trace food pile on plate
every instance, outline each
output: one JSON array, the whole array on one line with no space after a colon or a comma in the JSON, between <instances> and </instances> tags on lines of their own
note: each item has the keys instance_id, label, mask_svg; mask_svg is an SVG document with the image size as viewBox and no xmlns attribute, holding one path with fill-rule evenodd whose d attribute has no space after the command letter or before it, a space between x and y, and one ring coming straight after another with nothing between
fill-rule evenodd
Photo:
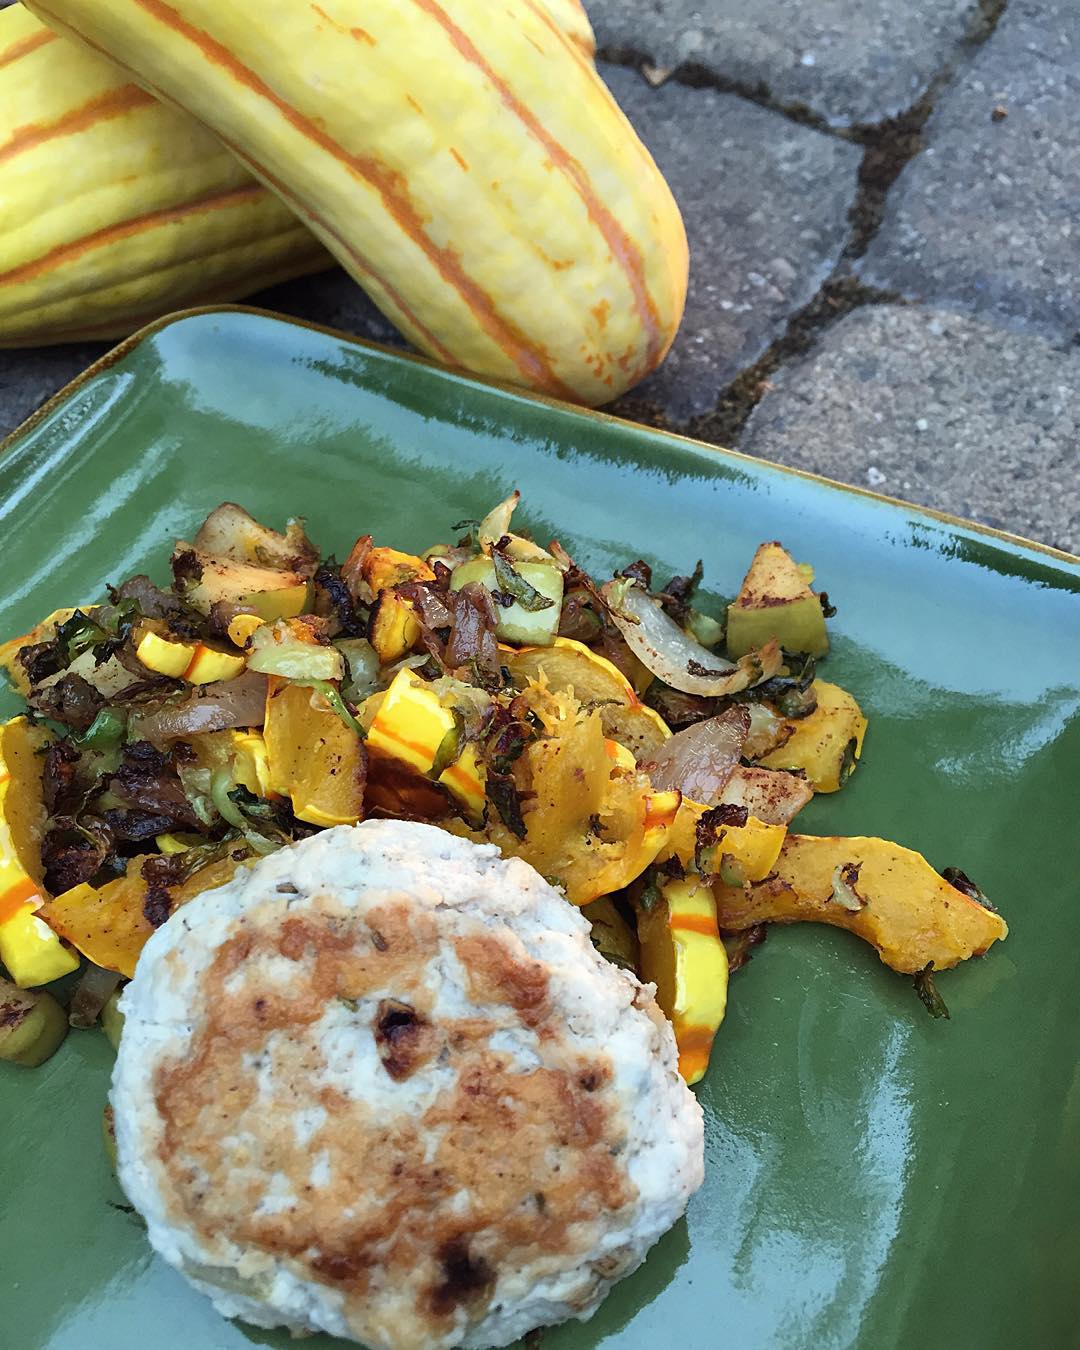
<instances>
[{"instance_id":1,"label":"food pile on plate","mask_svg":"<svg viewBox=\"0 0 1080 1350\"><path fill-rule=\"evenodd\" d=\"M589 1312L680 1213L701 1179L701 1114L686 1087L703 1077L726 1005L729 972L745 963L771 922L818 920L858 933L941 1014L932 974L984 951L1008 929L963 872L938 873L916 852L878 838L799 835L788 827L815 792L837 792L858 766L867 721L853 695L816 674L828 650L829 600L777 541L760 545L733 603L712 614L698 608L702 566L662 580L639 558L601 584L553 540L545 547L513 529L516 491L481 520L456 523L452 541L405 553L365 533L339 563L314 546L296 519L280 534L228 502L172 550L168 588L140 574L111 589L105 603L59 610L0 652L28 710L0 729L0 958L9 972L0 1054L24 1065L42 1062L62 1040L69 1018L43 985L83 967L69 1010L73 1025L102 1024L122 1045L113 1094L122 1182L148 1221L153 1244L227 1313L268 1325L323 1328L377 1345L503 1343L538 1324ZM524 1173L505 1157L511 1135L530 1140Z\"/></svg>"}]
</instances>

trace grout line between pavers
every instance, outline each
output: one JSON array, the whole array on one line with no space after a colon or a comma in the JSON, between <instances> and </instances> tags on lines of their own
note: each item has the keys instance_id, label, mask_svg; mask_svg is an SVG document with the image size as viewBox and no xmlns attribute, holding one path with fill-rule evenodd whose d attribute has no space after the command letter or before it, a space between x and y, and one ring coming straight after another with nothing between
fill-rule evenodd
<instances>
[{"instance_id":1,"label":"grout line between pavers","mask_svg":"<svg viewBox=\"0 0 1080 1350\"><path fill-rule=\"evenodd\" d=\"M928 82L920 97L901 113L877 123L835 128L804 104L782 104L762 81L756 87L722 77L698 64L684 63L664 77L692 88L707 88L734 95L798 124L863 147L855 197L848 212L851 232L832 270L809 302L789 318L784 331L754 362L742 370L720 392L712 410L670 428L699 439L733 447L769 387L769 377L792 359L805 357L828 329L859 307L876 304L911 304L898 292L866 286L850 273L849 265L864 254L883 223L888 193L910 160L927 147L922 133L940 95L996 30L1008 6L1008 0L979 0L979 19L970 28L961 47L962 56L942 67ZM652 59L635 48L600 48L597 59L640 71Z\"/></svg>"}]
</instances>

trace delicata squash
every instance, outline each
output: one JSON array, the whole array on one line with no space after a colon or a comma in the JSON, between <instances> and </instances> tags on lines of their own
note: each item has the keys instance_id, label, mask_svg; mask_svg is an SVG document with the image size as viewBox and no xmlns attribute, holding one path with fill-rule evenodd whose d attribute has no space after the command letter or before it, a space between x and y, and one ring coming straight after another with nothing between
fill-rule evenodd
<instances>
[{"instance_id":1,"label":"delicata squash","mask_svg":"<svg viewBox=\"0 0 1080 1350\"><path fill-rule=\"evenodd\" d=\"M19 4L0 10L0 172L3 178L3 227L0 231L0 346L27 346L85 338L118 338L165 312L187 305L235 300L263 286L332 265L332 259L292 212L191 117L159 103L98 55L57 36Z\"/></svg>"},{"instance_id":2,"label":"delicata squash","mask_svg":"<svg viewBox=\"0 0 1080 1350\"><path fill-rule=\"evenodd\" d=\"M673 340L685 301L688 255L680 213L658 169L582 51L537 0L370 0L362 6L342 0L265 0L254 24L250 6L235 0L34 0L30 7L45 23L109 56L145 89L187 109L287 203L412 342L440 361L587 404L605 403L655 369Z\"/></svg>"}]
</instances>

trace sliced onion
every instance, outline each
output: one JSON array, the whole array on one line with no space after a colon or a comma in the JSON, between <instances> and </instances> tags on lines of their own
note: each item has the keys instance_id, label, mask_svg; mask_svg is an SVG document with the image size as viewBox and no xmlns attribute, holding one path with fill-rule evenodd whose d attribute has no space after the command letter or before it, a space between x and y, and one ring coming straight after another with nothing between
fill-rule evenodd
<instances>
[{"instance_id":1,"label":"sliced onion","mask_svg":"<svg viewBox=\"0 0 1080 1350\"><path fill-rule=\"evenodd\" d=\"M163 705L135 714L129 722L129 733L132 739L143 739L159 744L191 735L237 727L258 727L264 723L267 688L267 676L248 670L232 680L197 686L183 702Z\"/></svg>"},{"instance_id":2,"label":"sliced onion","mask_svg":"<svg viewBox=\"0 0 1080 1350\"><path fill-rule=\"evenodd\" d=\"M744 806L750 815L766 823L787 825L797 813L813 797L813 789L806 779L791 773L756 767L739 766L734 771L724 789L723 803Z\"/></svg>"},{"instance_id":3,"label":"sliced onion","mask_svg":"<svg viewBox=\"0 0 1080 1350\"><path fill-rule=\"evenodd\" d=\"M692 801L711 806L724 800L724 789L739 762L750 725L749 713L744 705L727 709L722 715L693 724L664 742L641 767L649 776L654 787L659 790L679 790Z\"/></svg>"},{"instance_id":4,"label":"sliced onion","mask_svg":"<svg viewBox=\"0 0 1080 1350\"><path fill-rule=\"evenodd\" d=\"M720 658L685 633L678 625L640 585L625 578L620 578L603 586L601 593L611 618L635 654L651 672L671 686L684 692L710 697L732 694L777 674L782 666L782 654L776 641L772 640L756 652L751 652L735 664Z\"/></svg>"},{"instance_id":5,"label":"sliced onion","mask_svg":"<svg viewBox=\"0 0 1080 1350\"><path fill-rule=\"evenodd\" d=\"M481 521L478 528L478 541L487 552L491 546L510 532L509 528L512 515L521 498L520 490L515 489L508 497L496 505Z\"/></svg>"}]
</instances>

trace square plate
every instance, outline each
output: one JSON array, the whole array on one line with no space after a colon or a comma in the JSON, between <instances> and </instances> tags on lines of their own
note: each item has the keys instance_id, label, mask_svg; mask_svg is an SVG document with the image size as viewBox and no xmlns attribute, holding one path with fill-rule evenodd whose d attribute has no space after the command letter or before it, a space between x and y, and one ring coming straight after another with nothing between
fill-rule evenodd
<instances>
[{"instance_id":1,"label":"square plate","mask_svg":"<svg viewBox=\"0 0 1080 1350\"><path fill-rule=\"evenodd\" d=\"M731 1008L700 1095L707 1119L707 1181L686 1216L590 1321L544 1333L544 1350L650 1346L711 1347L1002 1347L1074 1345L1080 1314L1080 1232L1075 1195L1080 1156L1076 957L1080 944L1076 770L1080 759L1080 563L1023 542L733 454L483 384L320 331L240 310L195 313L149 328L75 384L11 441L0 462L1 632L18 633L56 606L99 598L104 584L148 567L161 579L167 547L223 499L237 500L272 525L302 513L317 544L342 554L362 531L403 548L426 545L520 486L524 521L543 540L554 534L596 573L643 555L666 576L703 558L710 597L733 593L756 544L777 536L815 571L839 608L826 675L854 691L871 719L862 766L841 795L815 799L798 824L815 833L882 834L971 873L1008 917L1010 940L939 980L953 1020L931 1021L910 986L849 934L810 926L778 930L734 982ZM144 1350L199 1350L293 1343L222 1319L149 1251L136 1218L125 1213L100 1147L100 1119L111 1055L101 1034L72 1032L60 1054L33 1073L0 1065L0 1289L5 1343L15 1350Z\"/></svg>"}]
</instances>

